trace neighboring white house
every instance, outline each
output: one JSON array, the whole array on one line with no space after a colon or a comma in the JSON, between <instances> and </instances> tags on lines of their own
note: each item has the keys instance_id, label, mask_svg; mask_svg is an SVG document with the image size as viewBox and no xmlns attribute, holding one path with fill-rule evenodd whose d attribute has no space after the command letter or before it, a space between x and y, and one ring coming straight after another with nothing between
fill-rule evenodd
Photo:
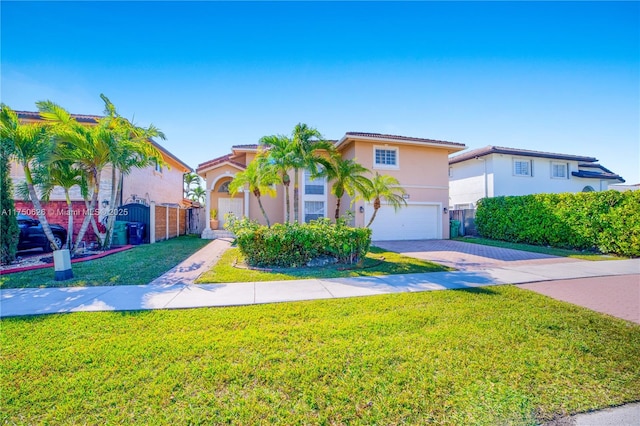
<instances>
[{"instance_id":1,"label":"neighboring white house","mask_svg":"<svg viewBox=\"0 0 640 426\"><path fill-rule=\"evenodd\" d=\"M612 185L608 188L611 189L616 190L621 192L628 191L639 191L640 189L640 183L637 184L625 185L620 184Z\"/></svg>"},{"instance_id":2,"label":"neighboring white house","mask_svg":"<svg viewBox=\"0 0 640 426\"><path fill-rule=\"evenodd\" d=\"M623 178L597 163L597 159L592 157L552 153L503 147L489 146L460 154L449 159L450 209L464 209L475 208L477 201L485 197L549 193L600 191L608 190L609 185L626 182Z\"/></svg>"}]
</instances>

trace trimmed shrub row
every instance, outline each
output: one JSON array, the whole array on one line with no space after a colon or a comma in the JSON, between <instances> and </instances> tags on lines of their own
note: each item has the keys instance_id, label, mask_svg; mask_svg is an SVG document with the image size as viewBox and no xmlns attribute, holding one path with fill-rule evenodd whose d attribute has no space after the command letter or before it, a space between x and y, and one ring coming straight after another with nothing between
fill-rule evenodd
<instances>
[{"instance_id":1,"label":"trimmed shrub row","mask_svg":"<svg viewBox=\"0 0 640 426\"><path fill-rule=\"evenodd\" d=\"M329 219L322 219L306 224L275 224L270 228L246 219L230 219L225 226L236 235L236 244L251 266L299 267L304 266L312 259L325 256L336 258L339 263L354 263L363 258L369 251L371 240L371 230L367 228L354 228L346 226L340 219L337 224L333 224Z\"/></svg>"},{"instance_id":2,"label":"trimmed shrub row","mask_svg":"<svg viewBox=\"0 0 640 426\"><path fill-rule=\"evenodd\" d=\"M537 194L522 196L509 196L483 199L479 202L476 214L476 224L479 234L485 238L538 245L584 250L597 250L601 252L634 257L640 256L640 191L619 192L611 190L603 192L549 194Z\"/></svg>"}]
</instances>

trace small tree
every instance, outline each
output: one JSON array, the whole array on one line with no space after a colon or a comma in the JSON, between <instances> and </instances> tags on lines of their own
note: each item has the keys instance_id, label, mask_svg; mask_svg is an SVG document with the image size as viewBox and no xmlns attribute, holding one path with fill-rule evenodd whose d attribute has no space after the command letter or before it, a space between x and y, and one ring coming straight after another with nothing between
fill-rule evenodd
<instances>
[{"instance_id":1,"label":"small tree","mask_svg":"<svg viewBox=\"0 0 640 426\"><path fill-rule=\"evenodd\" d=\"M276 193L272 186L280 182L280 178L274 168L268 164L267 160L263 155L259 155L250 163L244 171L237 174L229 186L229 192L233 197L239 190L247 185L249 190L253 193L257 200L268 227L270 227L270 222L261 200L262 194L267 194L273 197Z\"/></svg>"},{"instance_id":2,"label":"small tree","mask_svg":"<svg viewBox=\"0 0 640 426\"><path fill-rule=\"evenodd\" d=\"M377 172L371 181L371 185L366 192L362 195L365 200L369 201L373 201L374 212L366 227L369 228L373 222L376 216L378 211L381 207L381 200L385 200L387 204L391 205L396 211L400 208L407 205L407 203L403 196L407 192L399 185L399 181L395 177L388 175L381 175Z\"/></svg>"},{"instance_id":3,"label":"small tree","mask_svg":"<svg viewBox=\"0 0 640 426\"><path fill-rule=\"evenodd\" d=\"M288 137L280 135L274 135L270 136L266 136L260 139L260 145L258 155L264 155L266 158L266 164L274 168L275 172L280 176L280 182L283 186L285 194L286 218L286 223L290 223L290 201L289 188L291 181L289 171L295 166L294 158L295 154L293 148L292 142Z\"/></svg>"},{"instance_id":4,"label":"small tree","mask_svg":"<svg viewBox=\"0 0 640 426\"><path fill-rule=\"evenodd\" d=\"M359 193L366 193L371 186L371 181L363 174L371 172L353 159L343 159L340 155L335 154L331 156L331 161L321 174L327 176L328 180L333 181L331 188L331 193L336 196L336 201L335 220L337 221L340 216L341 199L345 193L353 198Z\"/></svg>"},{"instance_id":5,"label":"small tree","mask_svg":"<svg viewBox=\"0 0 640 426\"><path fill-rule=\"evenodd\" d=\"M66 247L70 250L73 246L73 227L74 213L70 193L71 188L78 186L84 198L87 198L88 189L87 182L84 173L68 161L59 160L57 161L47 161L37 172L42 175L38 179L43 183L40 185L43 195L43 200L48 201L55 186L59 186L63 189L67 206L68 218Z\"/></svg>"},{"instance_id":6,"label":"small tree","mask_svg":"<svg viewBox=\"0 0 640 426\"><path fill-rule=\"evenodd\" d=\"M200 187L200 177L195 173L191 172L189 173L185 173L183 176L184 190L184 194L185 198L189 197L192 193L192 185L197 183L197 187Z\"/></svg>"},{"instance_id":7,"label":"small tree","mask_svg":"<svg viewBox=\"0 0 640 426\"><path fill-rule=\"evenodd\" d=\"M300 221L299 212L299 199L300 195L299 186L299 170L304 169L308 169L315 175L318 170L318 164L328 168L328 161L323 157L319 155L319 151L325 151L332 152L334 148L333 144L324 140L322 135L318 130L303 123L298 123L294 128L291 141L292 147L292 164L294 171L294 221Z\"/></svg>"},{"instance_id":8,"label":"small tree","mask_svg":"<svg viewBox=\"0 0 640 426\"><path fill-rule=\"evenodd\" d=\"M206 196L206 192L200 185L198 181L198 186L197 186L189 191L188 196L192 201L197 202L203 203L205 200Z\"/></svg>"}]
</instances>

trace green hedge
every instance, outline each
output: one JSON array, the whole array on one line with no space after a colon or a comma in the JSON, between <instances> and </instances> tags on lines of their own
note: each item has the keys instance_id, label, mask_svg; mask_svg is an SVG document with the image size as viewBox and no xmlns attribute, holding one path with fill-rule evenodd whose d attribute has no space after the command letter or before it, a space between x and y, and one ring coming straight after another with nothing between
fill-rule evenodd
<instances>
[{"instance_id":1,"label":"green hedge","mask_svg":"<svg viewBox=\"0 0 640 426\"><path fill-rule=\"evenodd\" d=\"M246 219L238 219L230 218L225 226L236 235L237 246L245 257L249 265L254 266L298 267L304 266L312 259L323 256L336 257L339 263L354 263L363 258L369 251L371 240L371 230L367 228L354 228L346 226L342 220L333 225L329 219L322 219L306 224L275 224L270 228Z\"/></svg>"},{"instance_id":2,"label":"green hedge","mask_svg":"<svg viewBox=\"0 0 640 426\"><path fill-rule=\"evenodd\" d=\"M634 257L640 256L640 191L619 192L611 190L603 192L544 194L499 197L483 199L479 202L476 214L476 226L480 235L487 238L505 241L583 250L598 250L602 252Z\"/></svg>"}]
</instances>

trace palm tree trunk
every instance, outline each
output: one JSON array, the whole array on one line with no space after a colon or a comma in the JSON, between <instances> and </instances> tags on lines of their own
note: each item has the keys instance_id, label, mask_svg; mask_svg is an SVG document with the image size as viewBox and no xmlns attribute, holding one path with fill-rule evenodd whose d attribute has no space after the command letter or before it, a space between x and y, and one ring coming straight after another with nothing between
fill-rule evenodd
<instances>
[{"instance_id":1,"label":"palm tree trunk","mask_svg":"<svg viewBox=\"0 0 640 426\"><path fill-rule=\"evenodd\" d=\"M261 201L261 197L259 196L257 196L258 203L262 213L266 221L268 227L270 228L270 222L266 212Z\"/></svg>"},{"instance_id":2,"label":"palm tree trunk","mask_svg":"<svg viewBox=\"0 0 640 426\"><path fill-rule=\"evenodd\" d=\"M55 239L43 210L42 206L36 192L32 177L31 172L29 167L25 165L24 170L25 174L25 178L27 185L29 193L30 198L33 204L41 224L44 232L51 245L54 250L58 250L60 249L55 242Z\"/></svg>"},{"instance_id":3,"label":"palm tree trunk","mask_svg":"<svg viewBox=\"0 0 640 426\"><path fill-rule=\"evenodd\" d=\"M370 228L370 226L374 220L380 207L380 199L378 198L377 197L373 204L374 210L373 214L370 220L366 226L366 228Z\"/></svg>"},{"instance_id":4,"label":"palm tree trunk","mask_svg":"<svg viewBox=\"0 0 640 426\"><path fill-rule=\"evenodd\" d=\"M293 192L294 198L294 222L299 222L299 170L296 168L294 168L294 194Z\"/></svg>"},{"instance_id":5,"label":"palm tree trunk","mask_svg":"<svg viewBox=\"0 0 640 426\"><path fill-rule=\"evenodd\" d=\"M289 188L289 184L285 183L284 185L285 193L286 214L286 223L290 223L290 203Z\"/></svg>"},{"instance_id":6,"label":"palm tree trunk","mask_svg":"<svg viewBox=\"0 0 640 426\"><path fill-rule=\"evenodd\" d=\"M69 189L65 187L65 195L66 201L68 208L68 217L67 238L66 245L67 249L71 249L73 245L73 217L74 213L72 204L69 193Z\"/></svg>"},{"instance_id":7,"label":"palm tree trunk","mask_svg":"<svg viewBox=\"0 0 640 426\"><path fill-rule=\"evenodd\" d=\"M341 198L338 197L336 201L335 219L336 221L337 222L339 218L341 202Z\"/></svg>"},{"instance_id":8,"label":"palm tree trunk","mask_svg":"<svg viewBox=\"0 0 640 426\"><path fill-rule=\"evenodd\" d=\"M85 205L87 209L84 217L83 222L79 231L73 253L76 254L79 248L79 244L82 240L87 230L93 216L93 211L96 207L99 193L100 177L100 172L94 174L94 185L93 192L90 204L87 207L87 202L85 199ZM97 227L95 227L93 231L97 231ZM96 232L96 234L99 239L99 233Z\"/></svg>"},{"instance_id":9,"label":"palm tree trunk","mask_svg":"<svg viewBox=\"0 0 640 426\"><path fill-rule=\"evenodd\" d=\"M36 211L46 237L47 237L53 250L58 250L60 249L55 242L54 236L45 215L44 214L42 206L37 196L33 183L27 182L30 197Z\"/></svg>"},{"instance_id":10,"label":"palm tree trunk","mask_svg":"<svg viewBox=\"0 0 640 426\"><path fill-rule=\"evenodd\" d=\"M112 187L110 203L110 209L117 212L118 206L116 204L117 193L120 191L122 185L123 175L122 173L119 173L119 180L118 175L115 165L112 168ZM111 247L113 236L113 230L116 219L116 214L108 214L108 218L106 227L105 246L107 249Z\"/></svg>"},{"instance_id":11,"label":"palm tree trunk","mask_svg":"<svg viewBox=\"0 0 640 426\"><path fill-rule=\"evenodd\" d=\"M366 226L366 228L370 228L370 226L374 220L376 216L378 209L375 209L374 207L374 211L372 216L370 220Z\"/></svg>"}]
</instances>

